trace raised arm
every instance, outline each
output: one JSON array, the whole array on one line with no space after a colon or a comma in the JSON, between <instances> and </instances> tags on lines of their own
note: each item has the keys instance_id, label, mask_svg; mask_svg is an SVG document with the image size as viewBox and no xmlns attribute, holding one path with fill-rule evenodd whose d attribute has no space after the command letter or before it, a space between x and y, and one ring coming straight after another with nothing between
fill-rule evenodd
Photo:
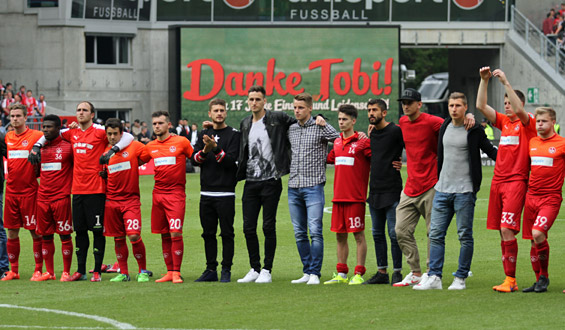
<instances>
[{"instance_id":1,"label":"raised arm","mask_svg":"<svg viewBox=\"0 0 565 330\"><path fill-rule=\"evenodd\" d=\"M476 107L487 119L493 123L496 121L496 111L491 107L487 103L488 95L487 91L488 85L489 80L492 75L491 70L490 72L490 67L488 66L480 68L479 72L481 80L479 85L476 103Z\"/></svg>"},{"instance_id":2,"label":"raised arm","mask_svg":"<svg viewBox=\"0 0 565 330\"><path fill-rule=\"evenodd\" d=\"M504 87L509 100L511 105L514 112L526 127L529 123L529 116L525 110L522 102L513 89L503 71L498 69L492 72L493 76L497 77L501 83Z\"/></svg>"}]
</instances>

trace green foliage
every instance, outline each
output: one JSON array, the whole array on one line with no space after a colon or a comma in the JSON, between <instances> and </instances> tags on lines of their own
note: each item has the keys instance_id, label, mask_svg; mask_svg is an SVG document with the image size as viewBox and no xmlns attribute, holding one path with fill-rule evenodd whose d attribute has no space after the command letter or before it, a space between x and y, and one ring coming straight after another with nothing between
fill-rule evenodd
<instances>
[{"instance_id":1,"label":"green foliage","mask_svg":"<svg viewBox=\"0 0 565 330\"><path fill-rule=\"evenodd\" d=\"M406 65L408 69L416 71L416 80L405 83L405 87L418 88L425 77L433 73L444 72L448 71L448 49L442 48L402 48L400 52L400 63Z\"/></svg>"}]
</instances>

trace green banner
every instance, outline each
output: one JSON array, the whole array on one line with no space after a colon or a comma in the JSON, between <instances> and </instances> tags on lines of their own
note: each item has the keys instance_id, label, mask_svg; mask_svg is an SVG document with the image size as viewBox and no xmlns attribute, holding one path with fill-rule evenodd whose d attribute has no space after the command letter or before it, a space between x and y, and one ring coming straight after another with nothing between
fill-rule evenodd
<instances>
[{"instance_id":1,"label":"green banner","mask_svg":"<svg viewBox=\"0 0 565 330\"><path fill-rule=\"evenodd\" d=\"M398 118L399 72L399 27L366 27L358 28L337 26L332 27L249 27L245 28L219 27L204 29L197 27L180 29L180 93L182 116L190 121L199 123L207 119L208 101L215 97L224 98L228 103L228 125L239 128L240 120L250 114L246 101L247 89L254 84L263 85L267 91L267 109L286 112L293 117L293 96L301 92L307 92L313 95L314 101L313 113L323 113L337 129L337 108L344 103L354 104L360 111L356 129L366 131L368 125L366 103L369 98L381 98L390 103L388 118L396 123Z\"/></svg>"}]
</instances>

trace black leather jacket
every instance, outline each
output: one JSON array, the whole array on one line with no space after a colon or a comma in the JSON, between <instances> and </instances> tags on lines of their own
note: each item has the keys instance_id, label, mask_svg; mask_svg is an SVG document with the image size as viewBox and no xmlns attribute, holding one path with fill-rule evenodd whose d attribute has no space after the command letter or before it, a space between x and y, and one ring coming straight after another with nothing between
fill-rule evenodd
<instances>
[{"instance_id":1,"label":"black leather jacket","mask_svg":"<svg viewBox=\"0 0 565 330\"><path fill-rule=\"evenodd\" d=\"M290 159L291 155L290 144L287 133L289 126L298 121L294 118L289 116L283 112L276 112L267 110L263 119L269 138L271 142L276 170L276 177L277 179L289 173L290 169ZM240 128L241 133L240 150L238 161L237 181L246 180L247 163L249 155L249 150L248 146L249 138L249 134L252 122L252 114L241 121Z\"/></svg>"}]
</instances>

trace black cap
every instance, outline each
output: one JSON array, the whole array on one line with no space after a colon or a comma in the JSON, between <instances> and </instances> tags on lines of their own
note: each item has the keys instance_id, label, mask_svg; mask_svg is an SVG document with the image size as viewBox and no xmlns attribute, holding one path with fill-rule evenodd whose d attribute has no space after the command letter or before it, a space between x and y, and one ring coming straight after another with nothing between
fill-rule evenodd
<instances>
[{"instance_id":1,"label":"black cap","mask_svg":"<svg viewBox=\"0 0 565 330\"><path fill-rule=\"evenodd\" d=\"M421 101L421 95L417 90L410 88L408 88L403 91L402 96L397 100L399 101L406 100L417 101Z\"/></svg>"}]
</instances>

